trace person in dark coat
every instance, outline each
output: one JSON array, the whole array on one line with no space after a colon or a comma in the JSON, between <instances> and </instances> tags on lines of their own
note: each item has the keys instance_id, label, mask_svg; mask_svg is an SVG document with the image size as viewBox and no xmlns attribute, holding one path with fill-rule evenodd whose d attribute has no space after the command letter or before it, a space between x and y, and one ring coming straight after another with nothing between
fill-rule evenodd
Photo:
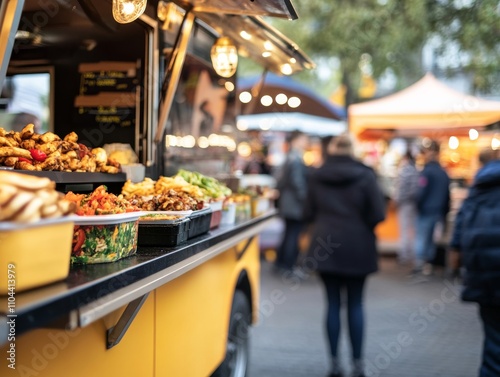
<instances>
[{"instance_id":1,"label":"person in dark coat","mask_svg":"<svg viewBox=\"0 0 500 377\"><path fill-rule=\"evenodd\" d=\"M486 163L477 173L473 184L456 217L452 237L450 244L451 253L459 255L465 269L465 274L462 295L463 301L471 301L479 304L479 313L484 327L484 340L482 362L479 373L479 377L489 377L500 376L500 162L497 150L495 159ZM457 265L451 267L457 269Z\"/></svg>"},{"instance_id":2,"label":"person in dark coat","mask_svg":"<svg viewBox=\"0 0 500 377\"><path fill-rule=\"evenodd\" d=\"M364 321L362 298L366 277L378 269L375 228L385 217L385 205L383 193L379 187L373 170L353 158L353 146L349 135L342 135L332 139L328 146L328 155L323 165L311 174L304 214L304 220L312 224L312 230L310 246L304 265L317 271L325 287L328 303L326 327L330 346L332 365L330 377L341 376L337 353L337 348L340 329L340 318L341 294L344 290L347 295L349 330L354 367L353 376L364 376L362 356Z\"/></svg>"},{"instance_id":3,"label":"person in dark coat","mask_svg":"<svg viewBox=\"0 0 500 377\"><path fill-rule=\"evenodd\" d=\"M277 251L277 258L275 262L275 267L278 272L294 272L295 265L299 254L299 238L304 226L303 217L303 205L306 197L307 187L307 179L306 181L307 169L303 160L303 155L309 141L308 136L300 131L296 131L291 134L289 139L290 149L279 179L277 186L279 193L278 205L279 209L279 214L283 219L285 223L285 229L282 241Z\"/></svg>"},{"instance_id":4,"label":"person in dark coat","mask_svg":"<svg viewBox=\"0 0 500 377\"><path fill-rule=\"evenodd\" d=\"M417 198L417 222L415 242L415 263L412 274L416 275L421 273L427 275L432 274L432 265L436 252L436 245L434 241L434 234L437 223L445 224L447 215L450 207L450 190L449 192L450 178L439 162L440 145L432 139L422 150L425 162L425 165L419 176Z\"/></svg>"}]
</instances>

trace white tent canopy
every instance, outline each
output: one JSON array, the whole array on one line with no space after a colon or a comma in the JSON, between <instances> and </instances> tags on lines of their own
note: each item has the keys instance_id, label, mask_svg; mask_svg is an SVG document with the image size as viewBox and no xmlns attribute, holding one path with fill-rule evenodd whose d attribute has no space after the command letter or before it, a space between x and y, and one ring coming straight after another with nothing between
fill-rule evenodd
<instances>
[{"instance_id":1,"label":"white tent canopy","mask_svg":"<svg viewBox=\"0 0 500 377\"><path fill-rule=\"evenodd\" d=\"M349 129L356 135L366 134L372 131L391 130L402 133L415 132L429 130L452 130L487 126L500 120L500 102L487 100L458 92L448 87L436 79L431 73L427 73L421 80L399 92L382 98L349 106L348 111Z\"/></svg>"},{"instance_id":2,"label":"white tent canopy","mask_svg":"<svg viewBox=\"0 0 500 377\"><path fill-rule=\"evenodd\" d=\"M333 136L341 134L347 130L346 122L337 120L300 113L288 113L273 112L247 115L241 115L237 117L237 128L241 130L255 130L289 132L298 130L308 134L320 136Z\"/></svg>"}]
</instances>

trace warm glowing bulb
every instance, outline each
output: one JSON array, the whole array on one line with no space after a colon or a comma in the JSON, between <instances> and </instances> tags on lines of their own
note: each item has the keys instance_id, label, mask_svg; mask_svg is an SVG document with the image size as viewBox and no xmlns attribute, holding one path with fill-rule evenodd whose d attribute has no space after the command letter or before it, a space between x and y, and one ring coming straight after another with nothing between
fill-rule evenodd
<instances>
[{"instance_id":1,"label":"warm glowing bulb","mask_svg":"<svg viewBox=\"0 0 500 377\"><path fill-rule=\"evenodd\" d=\"M191 135L187 135L183 137L182 142L182 146L185 148L192 148L195 146L196 142L195 137Z\"/></svg>"},{"instance_id":2,"label":"warm glowing bulb","mask_svg":"<svg viewBox=\"0 0 500 377\"><path fill-rule=\"evenodd\" d=\"M269 41L265 41L264 44L264 48L269 51L273 49L273 44Z\"/></svg>"},{"instance_id":3,"label":"warm glowing bulb","mask_svg":"<svg viewBox=\"0 0 500 377\"><path fill-rule=\"evenodd\" d=\"M248 129L248 123L244 121L241 121L241 120L237 122L237 126L236 126L238 130L243 131L249 130Z\"/></svg>"},{"instance_id":4,"label":"warm glowing bulb","mask_svg":"<svg viewBox=\"0 0 500 377\"><path fill-rule=\"evenodd\" d=\"M288 100L288 98L285 93L280 93L275 97L276 103L278 103L280 105L284 105Z\"/></svg>"},{"instance_id":5,"label":"warm glowing bulb","mask_svg":"<svg viewBox=\"0 0 500 377\"><path fill-rule=\"evenodd\" d=\"M234 83L230 82L231 81L226 81L224 84L224 88L225 86L226 90L230 92L234 91L235 87Z\"/></svg>"},{"instance_id":6,"label":"warm glowing bulb","mask_svg":"<svg viewBox=\"0 0 500 377\"><path fill-rule=\"evenodd\" d=\"M242 142L238 144L237 149L238 152L240 156L244 157L248 157L251 155L252 151L251 146L246 142Z\"/></svg>"},{"instance_id":7,"label":"warm glowing bulb","mask_svg":"<svg viewBox=\"0 0 500 377\"><path fill-rule=\"evenodd\" d=\"M494 135L496 136L492 138L491 145L491 149L496 150L500 149L500 141L497 137L497 135Z\"/></svg>"},{"instance_id":8,"label":"warm glowing bulb","mask_svg":"<svg viewBox=\"0 0 500 377\"><path fill-rule=\"evenodd\" d=\"M296 108L300 106L301 102L301 100L297 97L290 97L288 101L288 106L292 108Z\"/></svg>"},{"instance_id":9,"label":"warm glowing bulb","mask_svg":"<svg viewBox=\"0 0 500 377\"><path fill-rule=\"evenodd\" d=\"M451 136L449 139L449 148L454 150L458 148L459 144L459 141L457 137L455 136Z\"/></svg>"},{"instance_id":10,"label":"warm glowing bulb","mask_svg":"<svg viewBox=\"0 0 500 377\"><path fill-rule=\"evenodd\" d=\"M272 97L268 95L264 95L261 99L261 103L262 105L267 107L271 105L273 101Z\"/></svg>"},{"instance_id":11,"label":"warm glowing bulb","mask_svg":"<svg viewBox=\"0 0 500 377\"><path fill-rule=\"evenodd\" d=\"M293 73L293 70L290 64L286 63L287 64L283 64L280 68L282 74L283 73L285 75L289 75Z\"/></svg>"},{"instance_id":12,"label":"warm glowing bulb","mask_svg":"<svg viewBox=\"0 0 500 377\"><path fill-rule=\"evenodd\" d=\"M470 129L469 132L469 136L470 140L477 140L479 135L478 131L475 129Z\"/></svg>"},{"instance_id":13,"label":"warm glowing bulb","mask_svg":"<svg viewBox=\"0 0 500 377\"><path fill-rule=\"evenodd\" d=\"M252 100L252 96L250 92L246 91L242 92L241 92L239 96L239 100L243 103L248 103Z\"/></svg>"},{"instance_id":14,"label":"warm glowing bulb","mask_svg":"<svg viewBox=\"0 0 500 377\"><path fill-rule=\"evenodd\" d=\"M246 40L250 40L252 36L247 32L243 30L243 31L240 32L240 36L244 39Z\"/></svg>"},{"instance_id":15,"label":"warm glowing bulb","mask_svg":"<svg viewBox=\"0 0 500 377\"><path fill-rule=\"evenodd\" d=\"M198 140L198 146L201 148L208 148L210 145L208 138L204 136L200 136Z\"/></svg>"},{"instance_id":16,"label":"warm glowing bulb","mask_svg":"<svg viewBox=\"0 0 500 377\"><path fill-rule=\"evenodd\" d=\"M112 13L115 20L116 21L123 24L132 22L143 14L145 10L147 4L147 0L113 0L112 7Z\"/></svg>"},{"instance_id":17,"label":"warm glowing bulb","mask_svg":"<svg viewBox=\"0 0 500 377\"><path fill-rule=\"evenodd\" d=\"M223 77L228 78L234 75L236 71L238 62L238 52L236 47L231 40L227 37L221 37L213 44L211 51L211 56L212 64L217 74Z\"/></svg>"}]
</instances>

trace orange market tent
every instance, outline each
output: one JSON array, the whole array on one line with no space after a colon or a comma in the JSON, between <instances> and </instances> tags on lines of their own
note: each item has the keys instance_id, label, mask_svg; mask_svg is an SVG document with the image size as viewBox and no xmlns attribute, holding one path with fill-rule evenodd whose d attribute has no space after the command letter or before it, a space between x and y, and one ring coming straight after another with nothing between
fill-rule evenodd
<instances>
[{"instance_id":1,"label":"orange market tent","mask_svg":"<svg viewBox=\"0 0 500 377\"><path fill-rule=\"evenodd\" d=\"M463 132L468 132L469 128L478 128L492 124L500 120L500 102L487 100L457 92L437 80L431 73L427 73L421 80L401 91L382 98L349 106L348 111L349 130L356 136L362 138L379 137L389 132L396 136L452 133L457 135Z\"/></svg>"}]
</instances>

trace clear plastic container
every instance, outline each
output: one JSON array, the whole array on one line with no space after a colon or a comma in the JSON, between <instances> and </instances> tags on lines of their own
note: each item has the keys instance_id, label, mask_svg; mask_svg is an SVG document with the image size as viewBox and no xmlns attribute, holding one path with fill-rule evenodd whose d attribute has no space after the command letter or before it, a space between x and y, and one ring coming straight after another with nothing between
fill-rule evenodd
<instances>
[{"instance_id":1,"label":"clear plastic container","mask_svg":"<svg viewBox=\"0 0 500 377\"><path fill-rule=\"evenodd\" d=\"M130 212L130 213L106 215L94 216L74 216L75 224L71 258L71 262L77 264L84 264L107 263L116 261L135 254L137 250L138 230L139 218L143 212Z\"/></svg>"}]
</instances>

